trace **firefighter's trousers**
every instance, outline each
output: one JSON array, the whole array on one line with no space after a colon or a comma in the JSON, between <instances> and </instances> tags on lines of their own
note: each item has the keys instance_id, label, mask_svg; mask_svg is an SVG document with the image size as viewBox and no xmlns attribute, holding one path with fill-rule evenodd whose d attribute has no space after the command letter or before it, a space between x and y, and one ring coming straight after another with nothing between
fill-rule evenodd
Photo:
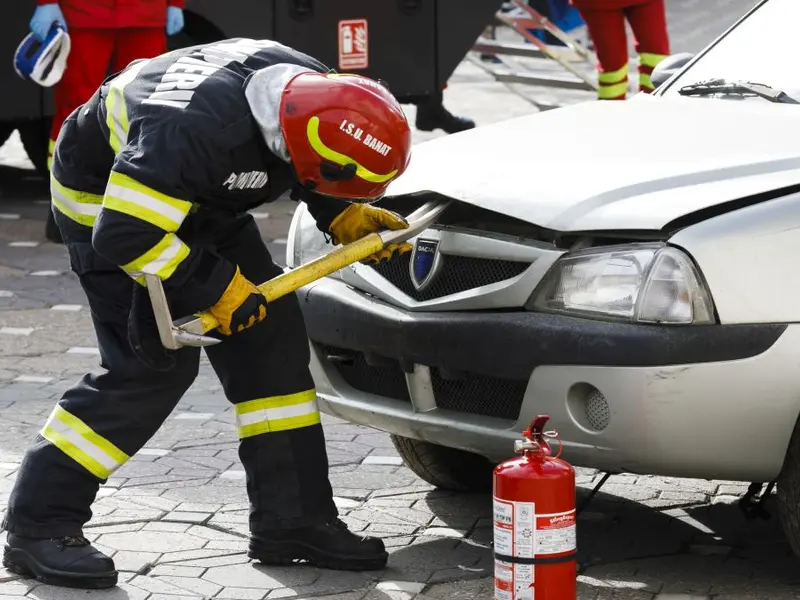
<instances>
[{"instance_id":1,"label":"firefighter's trousers","mask_svg":"<svg viewBox=\"0 0 800 600\"><path fill-rule=\"evenodd\" d=\"M625 21L629 23L633 33L635 50L638 55L639 90L648 93L653 91L650 75L657 64L669 54L669 41L664 0L631 0L630 4L622 8L611 7L588 7L580 6L580 12L585 21L590 35L594 43L598 61L598 99L616 100L626 98L628 87L628 61L629 57Z\"/></svg>"},{"instance_id":2,"label":"firefighter's trousers","mask_svg":"<svg viewBox=\"0 0 800 600\"><path fill-rule=\"evenodd\" d=\"M89 518L99 485L149 441L172 411L198 373L200 348L185 348L175 352L175 367L166 373L149 369L134 356L127 341L127 321L134 283L125 273L96 254L90 246L91 228L77 224L56 210L56 220L65 238L72 268L78 275L89 302L100 351L102 372L89 374L64 394L23 459L2 527L11 532L34 537L78 535ZM329 479L325 442L310 372L308 341L297 297L293 294L270 304L266 320L205 350L235 412L240 442L238 451L246 473L246 485L251 505L250 527L255 532L302 527L330 520L337 515ZM279 274L251 216L238 217L214 215L203 222L199 214L190 216L196 226L193 242L215 247L220 255L239 265L246 278L259 283Z\"/></svg>"}]
</instances>

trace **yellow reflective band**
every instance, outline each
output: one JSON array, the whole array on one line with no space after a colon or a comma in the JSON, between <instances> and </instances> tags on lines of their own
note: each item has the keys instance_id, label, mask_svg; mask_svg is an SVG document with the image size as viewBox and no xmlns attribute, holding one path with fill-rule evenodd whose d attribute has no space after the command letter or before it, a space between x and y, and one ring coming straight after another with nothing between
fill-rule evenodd
<instances>
[{"instance_id":1,"label":"yellow reflective band","mask_svg":"<svg viewBox=\"0 0 800 600\"><path fill-rule=\"evenodd\" d=\"M655 89L651 81L651 76L645 73L641 73L639 76L639 85L640 89L645 88L651 90Z\"/></svg>"},{"instance_id":2,"label":"yellow reflective band","mask_svg":"<svg viewBox=\"0 0 800 600\"><path fill-rule=\"evenodd\" d=\"M318 117L314 116L309 121L307 125L307 134L308 140L313 149L323 158L333 163L343 166L353 163L356 167L356 175L363 180L373 183L383 183L389 181L397 175L397 169L388 174L382 175L374 173L364 167L354 160L326 146L319 137L319 125L320 121Z\"/></svg>"},{"instance_id":3,"label":"yellow reflective band","mask_svg":"<svg viewBox=\"0 0 800 600\"><path fill-rule=\"evenodd\" d=\"M149 61L145 60L124 71L118 76L109 82L108 96L105 101L106 113L106 123L109 130L109 144L117 155L127 142L128 129L129 127L127 109L123 91L126 85L130 83L137 76L139 72Z\"/></svg>"},{"instance_id":4,"label":"yellow reflective band","mask_svg":"<svg viewBox=\"0 0 800 600\"><path fill-rule=\"evenodd\" d=\"M616 84L607 86L598 86L598 98L602 99L615 98L626 94L628 89L628 84L626 82Z\"/></svg>"},{"instance_id":5,"label":"yellow reflective band","mask_svg":"<svg viewBox=\"0 0 800 600\"><path fill-rule=\"evenodd\" d=\"M190 253L189 247L180 240L175 234L168 233L154 247L138 258L122 267L129 275L137 281L146 274L156 275L164 281L169 278Z\"/></svg>"},{"instance_id":6,"label":"yellow reflective band","mask_svg":"<svg viewBox=\"0 0 800 600\"><path fill-rule=\"evenodd\" d=\"M625 66L614 71L607 71L598 73L598 82L602 84L611 84L620 82L627 79L628 71L628 67L626 64Z\"/></svg>"},{"instance_id":7,"label":"yellow reflective band","mask_svg":"<svg viewBox=\"0 0 800 600\"><path fill-rule=\"evenodd\" d=\"M40 433L45 438L76 462L80 464L99 479L106 479L130 458L110 442L95 432L81 420L57 404Z\"/></svg>"},{"instance_id":8,"label":"yellow reflective band","mask_svg":"<svg viewBox=\"0 0 800 600\"><path fill-rule=\"evenodd\" d=\"M107 186L103 203L103 208L108 208L140 219L169 232L176 232L192 207L192 203L174 198L150 188L125 175L116 172L112 172Z\"/></svg>"},{"instance_id":9,"label":"yellow reflective band","mask_svg":"<svg viewBox=\"0 0 800 600\"><path fill-rule=\"evenodd\" d=\"M661 61L665 59L669 55L664 55L648 53L639 53L639 61L640 65L648 67L654 67L658 65Z\"/></svg>"},{"instance_id":10,"label":"yellow reflective band","mask_svg":"<svg viewBox=\"0 0 800 600\"><path fill-rule=\"evenodd\" d=\"M320 415L317 405L316 390L312 389L293 394L263 398L244 402L235 406L235 412L239 435L242 439L266 433L297 429L318 424L320 423Z\"/></svg>"},{"instance_id":11,"label":"yellow reflective band","mask_svg":"<svg viewBox=\"0 0 800 600\"><path fill-rule=\"evenodd\" d=\"M100 211L104 196L70 189L64 186L51 175L50 180L51 199L54 206L64 215L82 225L92 227Z\"/></svg>"},{"instance_id":12,"label":"yellow reflective band","mask_svg":"<svg viewBox=\"0 0 800 600\"><path fill-rule=\"evenodd\" d=\"M52 155L48 155L46 161L46 167L48 172L51 171L52 165Z\"/></svg>"}]
</instances>

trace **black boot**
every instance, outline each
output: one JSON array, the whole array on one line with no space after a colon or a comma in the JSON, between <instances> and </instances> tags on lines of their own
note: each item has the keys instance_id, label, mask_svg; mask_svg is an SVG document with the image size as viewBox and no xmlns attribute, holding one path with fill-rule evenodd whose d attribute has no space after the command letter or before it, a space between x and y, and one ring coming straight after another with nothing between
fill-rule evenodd
<instances>
[{"instance_id":1,"label":"black boot","mask_svg":"<svg viewBox=\"0 0 800 600\"><path fill-rule=\"evenodd\" d=\"M354 535L341 520L336 519L328 524L294 530L254 533L250 540L248 556L264 564L273 565L287 565L299 560L321 568L352 571L377 570L385 567L388 555L381 539Z\"/></svg>"},{"instance_id":2,"label":"black boot","mask_svg":"<svg viewBox=\"0 0 800 600\"><path fill-rule=\"evenodd\" d=\"M112 587L117 584L118 576L113 560L91 546L90 542L81 536L71 536L56 538L30 538L9 533L3 556L3 566L17 574L28 577L33 577L46 584L67 587L89 589L99 589Z\"/></svg>"},{"instance_id":3,"label":"black boot","mask_svg":"<svg viewBox=\"0 0 800 600\"><path fill-rule=\"evenodd\" d=\"M436 129L441 129L449 134L455 133L471 129L475 127L475 122L467 118L456 116L449 112L441 103L433 102L417 105L416 124L416 128L421 131L433 131Z\"/></svg>"}]
</instances>

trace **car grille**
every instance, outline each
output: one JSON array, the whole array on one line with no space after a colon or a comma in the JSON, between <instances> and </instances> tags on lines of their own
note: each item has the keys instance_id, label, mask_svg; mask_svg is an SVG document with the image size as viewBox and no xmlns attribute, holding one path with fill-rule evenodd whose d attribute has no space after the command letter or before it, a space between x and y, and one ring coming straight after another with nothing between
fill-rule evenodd
<instances>
[{"instance_id":1,"label":"car grille","mask_svg":"<svg viewBox=\"0 0 800 600\"><path fill-rule=\"evenodd\" d=\"M417 301L427 301L510 279L524 272L530 265L529 263L494 259L487 259L449 255L442 255L443 265L438 277L428 287L421 291L417 291L412 284L409 271L411 251L373 267L377 272L404 293Z\"/></svg>"},{"instance_id":2,"label":"car grille","mask_svg":"<svg viewBox=\"0 0 800 600\"><path fill-rule=\"evenodd\" d=\"M456 380L444 378L437 368L431 368L431 376L436 403L439 408L471 414L514 420L518 418L527 385L526 381L510 380L468 373ZM411 402L404 374L397 363L386 366L372 366L367 363L363 353L355 351L320 345L319 347L331 357L337 357L331 362L347 384L356 390L404 401Z\"/></svg>"},{"instance_id":3,"label":"car grille","mask_svg":"<svg viewBox=\"0 0 800 600\"><path fill-rule=\"evenodd\" d=\"M397 400L410 401L405 375L398 365L374 366L368 364L363 353L329 346L319 346L322 350L328 354L329 359L337 357L331 361L341 376L348 385L359 391L392 398Z\"/></svg>"},{"instance_id":4,"label":"car grille","mask_svg":"<svg viewBox=\"0 0 800 600\"><path fill-rule=\"evenodd\" d=\"M527 386L527 382L504 379L473 374L466 374L463 378L455 380L444 379L437 369L431 369L431 377L436 403L439 408L479 415L517 420Z\"/></svg>"}]
</instances>

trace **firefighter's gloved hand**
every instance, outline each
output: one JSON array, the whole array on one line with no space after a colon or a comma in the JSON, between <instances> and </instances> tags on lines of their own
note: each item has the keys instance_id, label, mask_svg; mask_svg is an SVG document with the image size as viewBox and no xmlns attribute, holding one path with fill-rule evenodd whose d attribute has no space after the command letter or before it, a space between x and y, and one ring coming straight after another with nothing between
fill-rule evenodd
<instances>
[{"instance_id":1,"label":"firefighter's gloved hand","mask_svg":"<svg viewBox=\"0 0 800 600\"><path fill-rule=\"evenodd\" d=\"M67 26L62 12L58 4L54 2L50 4L42 4L37 7L29 23L30 30L41 40L44 40L53 24L57 22L61 24L66 31Z\"/></svg>"},{"instance_id":2,"label":"firefighter's gloved hand","mask_svg":"<svg viewBox=\"0 0 800 600\"><path fill-rule=\"evenodd\" d=\"M175 6L169 6L167 9L167 17L166 30L168 35L173 35L178 33L184 29L184 19L183 10Z\"/></svg>"},{"instance_id":3,"label":"firefighter's gloved hand","mask_svg":"<svg viewBox=\"0 0 800 600\"><path fill-rule=\"evenodd\" d=\"M266 298L255 285L245 278L237 267L236 273L225 291L216 304L209 308L209 312L221 323L218 329L222 334L227 335L247 329L262 321L266 317L267 307L267 302Z\"/></svg>"},{"instance_id":4,"label":"firefighter's gloved hand","mask_svg":"<svg viewBox=\"0 0 800 600\"><path fill-rule=\"evenodd\" d=\"M408 228L408 222L400 215L391 211L365 204L352 204L339 214L332 222L329 230L336 244L348 244L383 229L398 230ZM365 262L379 262L390 259L396 252L402 254L413 249L409 243L390 244L380 252L369 257Z\"/></svg>"}]
</instances>

